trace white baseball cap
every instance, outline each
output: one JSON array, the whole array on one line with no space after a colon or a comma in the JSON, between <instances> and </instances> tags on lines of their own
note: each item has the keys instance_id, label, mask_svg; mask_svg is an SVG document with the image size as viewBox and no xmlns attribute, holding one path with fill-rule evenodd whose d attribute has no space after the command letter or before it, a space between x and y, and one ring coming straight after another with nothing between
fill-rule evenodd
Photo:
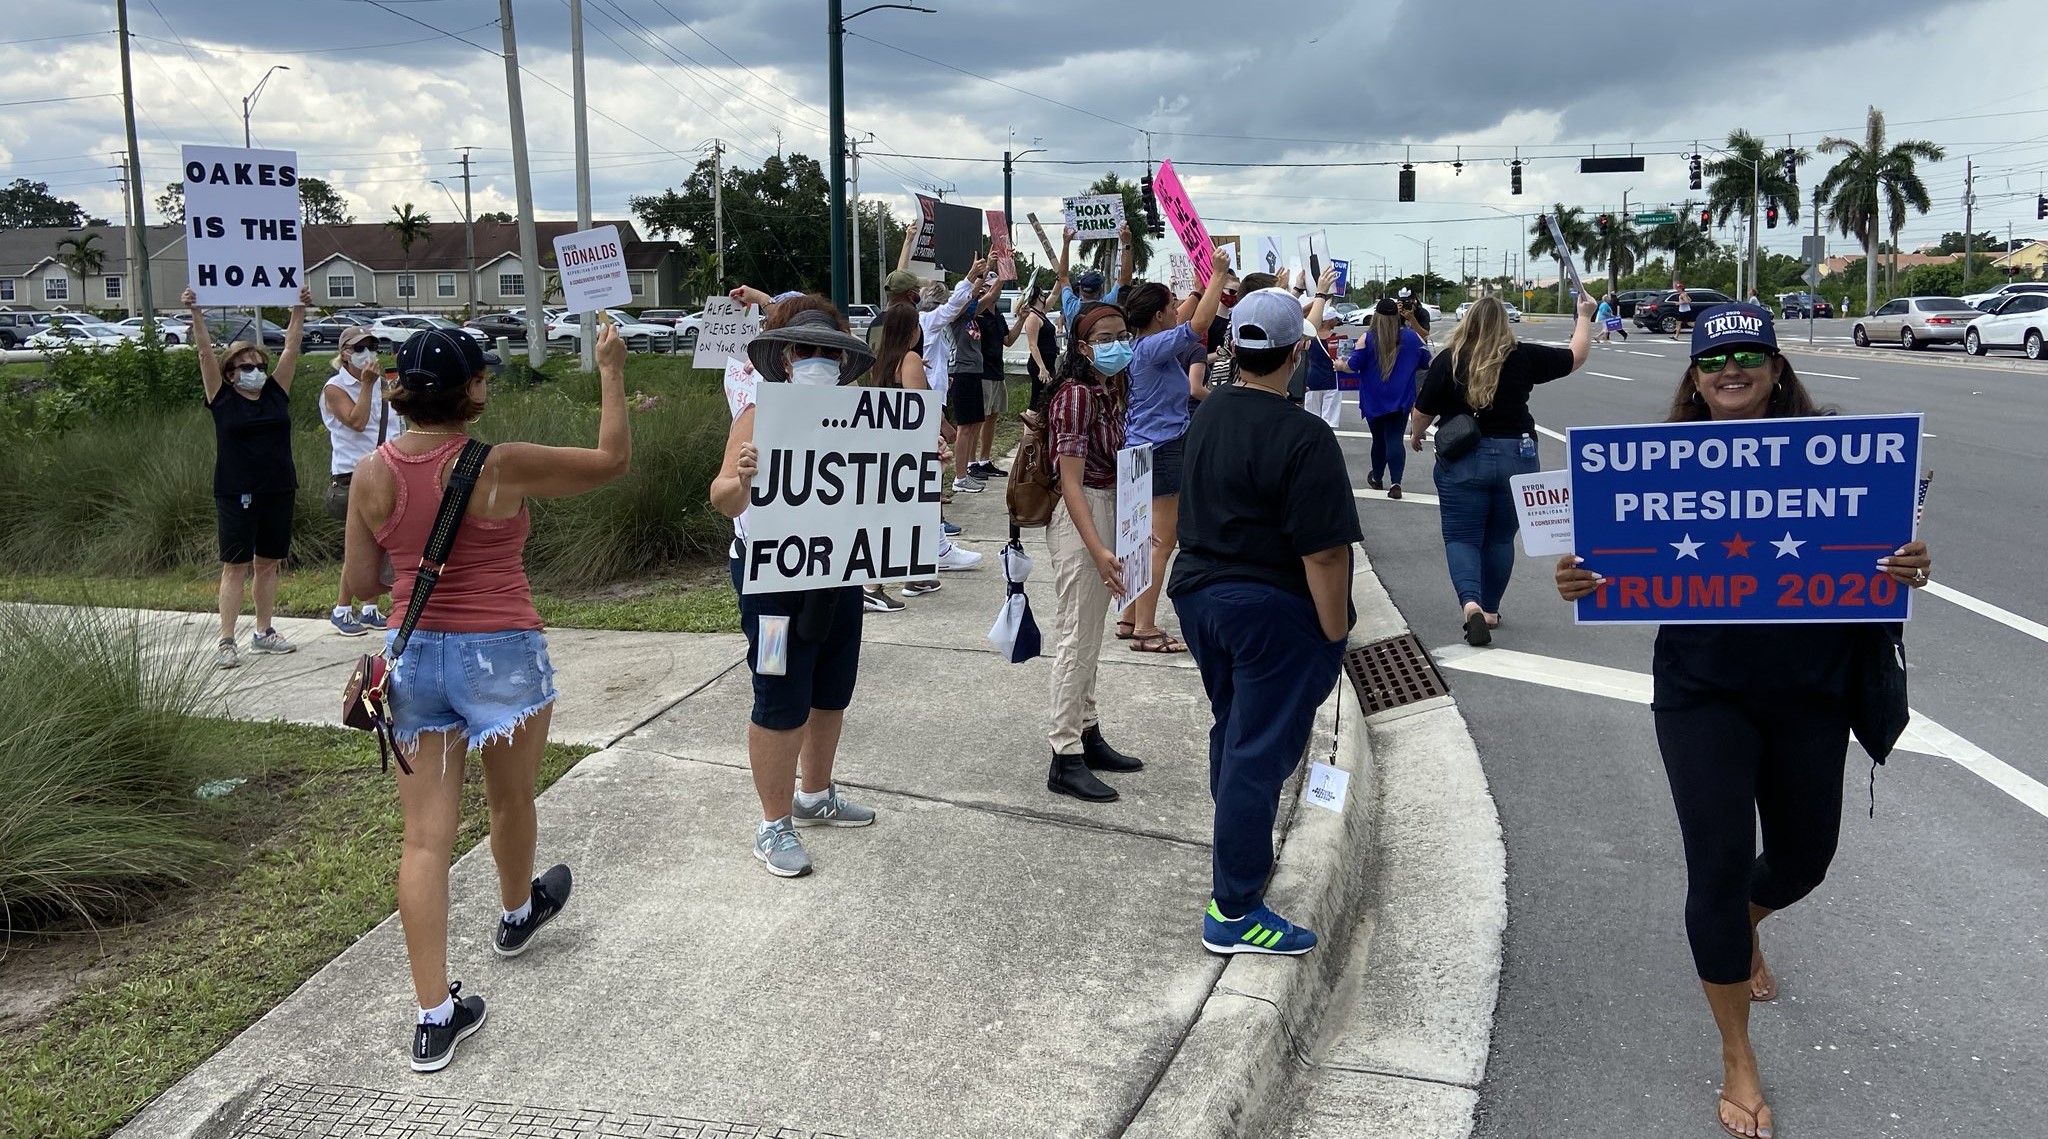
<instances>
[{"instance_id":1,"label":"white baseball cap","mask_svg":"<svg viewBox=\"0 0 2048 1139\"><path fill-rule=\"evenodd\" d=\"M1304 321L1298 299L1286 291L1276 287L1254 291L1241 297L1231 311L1231 334L1233 343L1239 348L1289 348L1302 339Z\"/></svg>"}]
</instances>

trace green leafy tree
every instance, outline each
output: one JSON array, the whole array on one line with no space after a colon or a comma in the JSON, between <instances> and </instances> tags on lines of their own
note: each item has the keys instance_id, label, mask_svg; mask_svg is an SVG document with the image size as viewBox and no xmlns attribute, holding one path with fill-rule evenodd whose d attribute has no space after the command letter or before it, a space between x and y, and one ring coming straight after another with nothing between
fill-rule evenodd
<instances>
[{"instance_id":1,"label":"green leafy tree","mask_svg":"<svg viewBox=\"0 0 2048 1139\"><path fill-rule=\"evenodd\" d=\"M1978 232L1971 236L1970 243L1972 251L1979 252L2002 250L2005 243L2004 239L1989 232ZM1964 252L1965 236L1961 231L1951 231L1943 234L1935 251L1944 254L1952 254Z\"/></svg>"},{"instance_id":2,"label":"green leafy tree","mask_svg":"<svg viewBox=\"0 0 2048 1139\"><path fill-rule=\"evenodd\" d=\"M1758 229L1764 208L1775 204L1789 222L1796 223L1800 216L1800 196L1797 185L1785 178L1778 150L1770 147L1762 138L1739 128L1727 135L1724 154L1705 163L1705 171L1709 178L1708 205L1715 213L1715 223L1725 225L1731 217L1740 216L1747 220L1749 258L1754 258L1759 237ZM1795 151L1795 164L1804 163L1810 156L1804 149Z\"/></svg>"},{"instance_id":3,"label":"green leafy tree","mask_svg":"<svg viewBox=\"0 0 2048 1139\"><path fill-rule=\"evenodd\" d=\"M90 222L84 211L76 202L57 198L50 194L48 184L17 177L12 183L0 188L0 230L53 227L76 228Z\"/></svg>"},{"instance_id":4,"label":"green leafy tree","mask_svg":"<svg viewBox=\"0 0 2048 1139\"><path fill-rule=\"evenodd\" d=\"M1861 141L1831 136L1820 141L1819 151L1843 156L1819 184L1818 195L1827 201L1828 216L1839 233L1857 238L1866 251L1866 310L1875 307L1877 290L1877 246L1881 223L1887 229L1895 246L1909 208L1925 215L1931 207L1931 199L1917 172L1918 160L1939 161L1944 153L1940 146L1922 139L1891 143L1887 140L1884 113L1872 105L1867 113L1865 138Z\"/></svg>"},{"instance_id":5,"label":"green leafy tree","mask_svg":"<svg viewBox=\"0 0 2048 1139\"><path fill-rule=\"evenodd\" d=\"M57 261L81 281L81 297L86 278L100 274L104 267L104 252L99 246L100 234L89 230L56 242Z\"/></svg>"},{"instance_id":6,"label":"green leafy tree","mask_svg":"<svg viewBox=\"0 0 2048 1139\"><path fill-rule=\"evenodd\" d=\"M516 220L513 214L505 211L488 211L477 215L475 219L476 223L494 222L504 224L513 224Z\"/></svg>"},{"instance_id":7,"label":"green leafy tree","mask_svg":"<svg viewBox=\"0 0 2048 1139\"><path fill-rule=\"evenodd\" d=\"M1720 248L1711 233L1700 229L1696 220L1699 210L1694 200L1688 199L1677 211L1677 220L1656 226L1646 235L1648 248L1670 252L1672 259L1670 265L1673 274L1684 275L1691 264L1710 255Z\"/></svg>"},{"instance_id":8,"label":"green leafy tree","mask_svg":"<svg viewBox=\"0 0 2048 1139\"><path fill-rule=\"evenodd\" d=\"M1647 235L1635 230L1627 215L1615 215L1605 235L1595 225L1585 247L1586 265L1590 270L1606 266L1608 279L1608 291L1614 291L1619 277L1633 272L1639 258L1647 252Z\"/></svg>"},{"instance_id":9,"label":"green leafy tree","mask_svg":"<svg viewBox=\"0 0 2048 1139\"><path fill-rule=\"evenodd\" d=\"M771 293L792 289L816 292L829 287L830 259L829 184L820 163L801 152L769 157L757 168L726 166L722 173L725 278L708 295L742 282ZM678 188L629 199L629 207L649 233L677 238L693 251L714 249L713 160L704 158Z\"/></svg>"},{"instance_id":10,"label":"green leafy tree","mask_svg":"<svg viewBox=\"0 0 2048 1139\"><path fill-rule=\"evenodd\" d=\"M352 224L356 218L348 211L345 200L327 182L318 178L302 176L298 182L303 219L306 224L341 225Z\"/></svg>"},{"instance_id":11,"label":"green leafy tree","mask_svg":"<svg viewBox=\"0 0 2048 1139\"><path fill-rule=\"evenodd\" d=\"M159 214L165 221L173 223L182 223L185 218L183 183L180 181L167 184L162 192L153 200Z\"/></svg>"},{"instance_id":12,"label":"green leafy tree","mask_svg":"<svg viewBox=\"0 0 2048 1139\"><path fill-rule=\"evenodd\" d=\"M1152 253L1150 235L1145 231L1141 188L1138 183L1122 179L1111 172L1090 185L1084 193L1088 195L1117 195L1122 198L1126 224L1131 233L1133 269L1136 274L1147 271ZM1079 250L1083 261L1106 273L1117 251L1119 243L1117 238L1082 240Z\"/></svg>"},{"instance_id":13,"label":"green leafy tree","mask_svg":"<svg viewBox=\"0 0 2048 1139\"><path fill-rule=\"evenodd\" d=\"M393 232L401 247L402 255L402 272L410 272L409 264L410 250L414 243L431 229L431 218L426 212L416 210L412 203L406 202L401 206L392 207L393 217L384 222L385 227ZM417 296L416 287L413 296Z\"/></svg>"},{"instance_id":14,"label":"green leafy tree","mask_svg":"<svg viewBox=\"0 0 2048 1139\"><path fill-rule=\"evenodd\" d=\"M1535 218L1530 231L1532 239L1527 251L1531 257L1551 257L1558 266L1558 282L1557 291L1559 310L1563 310L1565 290L1563 267L1563 256L1578 254L1588 246L1594 236L1594 226L1585 218L1582 208L1567 207L1561 202L1555 204L1552 215L1557 219L1559 232L1565 242L1565 248L1561 251L1553 239L1543 216Z\"/></svg>"}]
</instances>

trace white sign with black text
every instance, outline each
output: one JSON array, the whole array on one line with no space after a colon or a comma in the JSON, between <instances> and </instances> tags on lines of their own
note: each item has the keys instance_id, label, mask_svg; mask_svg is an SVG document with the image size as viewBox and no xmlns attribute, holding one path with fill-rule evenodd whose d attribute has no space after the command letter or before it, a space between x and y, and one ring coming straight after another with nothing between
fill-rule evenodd
<instances>
[{"instance_id":1,"label":"white sign with black text","mask_svg":"<svg viewBox=\"0 0 2048 1139\"><path fill-rule=\"evenodd\" d=\"M941 539L940 502L945 473L937 449L940 404L933 392L915 390L760 383L755 393L754 439L759 465L751 486L742 567L743 593L756 594L896 582L934 577Z\"/></svg>"},{"instance_id":2,"label":"white sign with black text","mask_svg":"<svg viewBox=\"0 0 2048 1139\"><path fill-rule=\"evenodd\" d=\"M1089 240L1116 237L1124 221L1124 203L1121 195L1095 195L1066 198L1063 202L1066 224L1075 230L1076 239Z\"/></svg>"},{"instance_id":3,"label":"white sign with black text","mask_svg":"<svg viewBox=\"0 0 2048 1139\"><path fill-rule=\"evenodd\" d=\"M1117 520L1115 552L1122 564L1123 600L1129 601L1150 587L1152 580L1152 479L1153 457L1151 446L1142 444L1117 452Z\"/></svg>"},{"instance_id":4,"label":"white sign with black text","mask_svg":"<svg viewBox=\"0 0 2048 1139\"><path fill-rule=\"evenodd\" d=\"M692 367L703 369L723 369L729 360L735 359L743 361L747 359L747 346L761 330L761 316L753 308L729 297L708 298L701 316Z\"/></svg>"},{"instance_id":5,"label":"white sign with black text","mask_svg":"<svg viewBox=\"0 0 2048 1139\"><path fill-rule=\"evenodd\" d=\"M1565 469L1511 476L1510 483L1525 553L1529 556L1549 556L1573 552L1573 517L1569 493L1570 472Z\"/></svg>"},{"instance_id":6,"label":"white sign with black text","mask_svg":"<svg viewBox=\"0 0 2048 1139\"><path fill-rule=\"evenodd\" d=\"M633 294L617 226L608 225L555 237L553 242L565 304L571 314L581 314L633 303Z\"/></svg>"},{"instance_id":7,"label":"white sign with black text","mask_svg":"<svg viewBox=\"0 0 2048 1139\"><path fill-rule=\"evenodd\" d=\"M183 147L183 189L188 282L200 305L297 305L304 275L303 244L296 152L190 145Z\"/></svg>"}]
</instances>

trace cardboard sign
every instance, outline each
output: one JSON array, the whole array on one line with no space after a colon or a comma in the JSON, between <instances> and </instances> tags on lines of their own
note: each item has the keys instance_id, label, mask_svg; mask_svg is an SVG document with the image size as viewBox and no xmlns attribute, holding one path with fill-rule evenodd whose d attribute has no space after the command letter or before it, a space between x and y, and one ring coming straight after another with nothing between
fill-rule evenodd
<instances>
[{"instance_id":1,"label":"cardboard sign","mask_svg":"<svg viewBox=\"0 0 2048 1139\"><path fill-rule=\"evenodd\" d=\"M937 264L937 215L938 199L922 194L913 194L919 209L919 222L914 235L911 259L913 263Z\"/></svg>"},{"instance_id":2,"label":"cardboard sign","mask_svg":"<svg viewBox=\"0 0 2048 1139\"><path fill-rule=\"evenodd\" d=\"M758 387L754 440L759 453L759 470L750 489L742 567L743 592L753 594L863 585L934 577L941 540L940 501L946 475L936 447L941 404L933 392L914 390L767 383Z\"/></svg>"},{"instance_id":3,"label":"cardboard sign","mask_svg":"<svg viewBox=\"0 0 2048 1139\"><path fill-rule=\"evenodd\" d=\"M1922 416L1908 415L1803 418L1572 428L1567 443L1575 553L1606 582L1576 605L1580 623L1751 623L1904 621L1911 616L1911 592L1875 565L1914 537Z\"/></svg>"},{"instance_id":4,"label":"cardboard sign","mask_svg":"<svg viewBox=\"0 0 2048 1139\"><path fill-rule=\"evenodd\" d=\"M749 406L754 403L759 380L751 364L743 359L729 359L726 365L723 385L731 416L735 419Z\"/></svg>"},{"instance_id":5,"label":"cardboard sign","mask_svg":"<svg viewBox=\"0 0 2048 1139\"><path fill-rule=\"evenodd\" d=\"M1553 256L1559 259L1564 279L1573 296L1583 293L1583 283L1573 258L1571 246L1565 242L1557 221L1554 215L1546 213L1543 218L1554 245Z\"/></svg>"},{"instance_id":6,"label":"cardboard sign","mask_svg":"<svg viewBox=\"0 0 2048 1139\"><path fill-rule=\"evenodd\" d=\"M1117 461L1117 523L1115 551L1122 564L1123 599L1127 602L1150 587L1152 579L1152 447L1142 444L1119 451Z\"/></svg>"},{"instance_id":7,"label":"cardboard sign","mask_svg":"<svg viewBox=\"0 0 2048 1139\"><path fill-rule=\"evenodd\" d=\"M1349 772L1333 765L1314 761L1311 765L1309 778L1304 788L1304 799L1310 804L1339 814L1343 812L1348 796Z\"/></svg>"},{"instance_id":8,"label":"cardboard sign","mask_svg":"<svg viewBox=\"0 0 2048 1139\"><path fill-rule=\"evenodd\" d=\"M1276 274L1288 266L1277 237L1267 236L1258 239L1253 257L1253 272Z\"/></svg>"},{"instance_id":9,"label":"cardboard sign","mask_svg":"<svg viewBox=\"0 0 2048 1139\"><path fill-rule=\"evenodd\" d=\"M1233 239L1229 240L1217 239L1216 248L1225 251L1229 258L1232 273L1242 274L1243 270L1241 262L1241 247L1239 242Z\"/></svg>"},{"instance_id":10,"label":"cardboard sign","mask_svg":"<svg viewBox=\"0 0 2048 1139\"><path fill-rule=\"evenodd\" d=\"M1192 264L1184 253L1169 250L1169 286L1176 297L1185 296L1193 292L1195 287L1195 276Z\"/></svg>"},{"instance_id":11,"label":"cardboard sign","mask_svg":"<svg viewBox=\"0 0 2048 1139\"><path fill-rule=\"evenodd\" d=\"M1121 195L1092 195L1064 198L1063 205L1065 224L1075 230L1075 238L1082 240L1116 238L1124 222L1124 203Z\"/></svg>"},{"instance_id":12,"label":"cardboard sign","mask_svg":"<svg viewBox=\"0 0 2048 1139\"><path fill-rule=\"evenodd\" d=\"M1210 275L1214 245L1193 206L1171 163L1169 159L1162 162L1154 178L1154 192L1162 217L1172 228L1193 265L1199 286L1206 289Z\"/></svg>"},{"instance_id":13,"label":"cardboard sign","mask_svg":"<svg viewBox=\"0 0 2048 1139\"><path fill-rule=\"evenodd\" d=\"M747 346L761 330L761 315L752 307L727 297L715 297L707 299L702 315L692 363L693 368L724 369L729 360L747 361Z\"/></svg>"},{"instance_id":14,"label":"cardboard sign","mask_svg":"<svg viewBox=\"0 0 2048 1139\"><path fill-rule=\"evenodd\" d=\"M1322 270L1330 264L1331 259L1326 231L1319 230L1298 238L1297 243L1301 267L1306 268L1311 288L1320 280Z\"/></svg>"},{"instance_id":15,"label":"cardboard sign","mask_svg":"<svg viewBox=\"0 0 2048 1139\"><path fill-rule=\"evenodd\" d=\"M617 227L608 225L585 231L556 236L553 242L565 302L571 314L581 314L633 303L633 295Z\"/></svg>"},{"instance_id":16,"label":"cardboard sign","mask_svg":"<svg viewBox=\"0 0 2048 1139\"><path fill-rule=\"evenodd\" d=\"M1001 209L990 209L985 211L986 224L990 237L990 256L994 261L999 280L1014 281L1018 279L1007 216Z\"/></svg>"},{"instance_id":17,"label":"cardboard sign","mask_svg":"<svg viewBox=\"0 0 2048 1139\"><path fill-rule=\"evenodd\" d=\"M1552 556L1573 552L1573 532L1568 471L1556 470L1512 476L1510 482L1525 554L1529 556Z\"/></svg>"},{"instance_id":18,"label":"cardboard sign","mask_svg":"<svg viewBox=\"0 0 2048 1139\"><path fill-rule=\"evenodd\" d=\"M183 147L183 182L188 282L200 305L298 305L304 269L303 246L296 152L190 145Z\"/></svg>"}]
</instances>

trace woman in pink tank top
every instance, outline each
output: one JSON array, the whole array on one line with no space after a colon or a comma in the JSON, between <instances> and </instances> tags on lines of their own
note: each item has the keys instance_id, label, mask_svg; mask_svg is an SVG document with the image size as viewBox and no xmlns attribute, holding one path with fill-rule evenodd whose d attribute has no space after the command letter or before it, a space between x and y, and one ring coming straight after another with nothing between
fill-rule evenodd
<instances>
[{"instance_id":1,"label":"woman in pink tank top","mask_svg":"<svg viewBox=\"0 0 2048 1139\"><path fill-rule=\"evenodd\" d=\"M505 442L489 450L438 582L391 674L391 707L396 737L413 771L397 778L405 831L398 885L399 907L419 1008L411 1056L415 1071L435 1071L449 1064L455 1045L482 1027L485 1002L447 979L448 874L468 754L480 750L492 820L491 841L503 909L492 943L499 956L517 956L564 905L572 889L569 867L559 864L534 877L537 832L533 792L556 693L551 665L522 556L530 528L528 497L566 497L599 488L627 471L631 448L623 388L625 344L608 325L597 342L602 411L595 449ZM446 480L488 398L487 362L475 340L461 331L436 329L415 334L397 352L398 380L388 399L408 428L359 462L352 479L346 524L345 587L373 593L383 555L395 566L394 618L406 614Z\"/></svg>"}]
</instances>

